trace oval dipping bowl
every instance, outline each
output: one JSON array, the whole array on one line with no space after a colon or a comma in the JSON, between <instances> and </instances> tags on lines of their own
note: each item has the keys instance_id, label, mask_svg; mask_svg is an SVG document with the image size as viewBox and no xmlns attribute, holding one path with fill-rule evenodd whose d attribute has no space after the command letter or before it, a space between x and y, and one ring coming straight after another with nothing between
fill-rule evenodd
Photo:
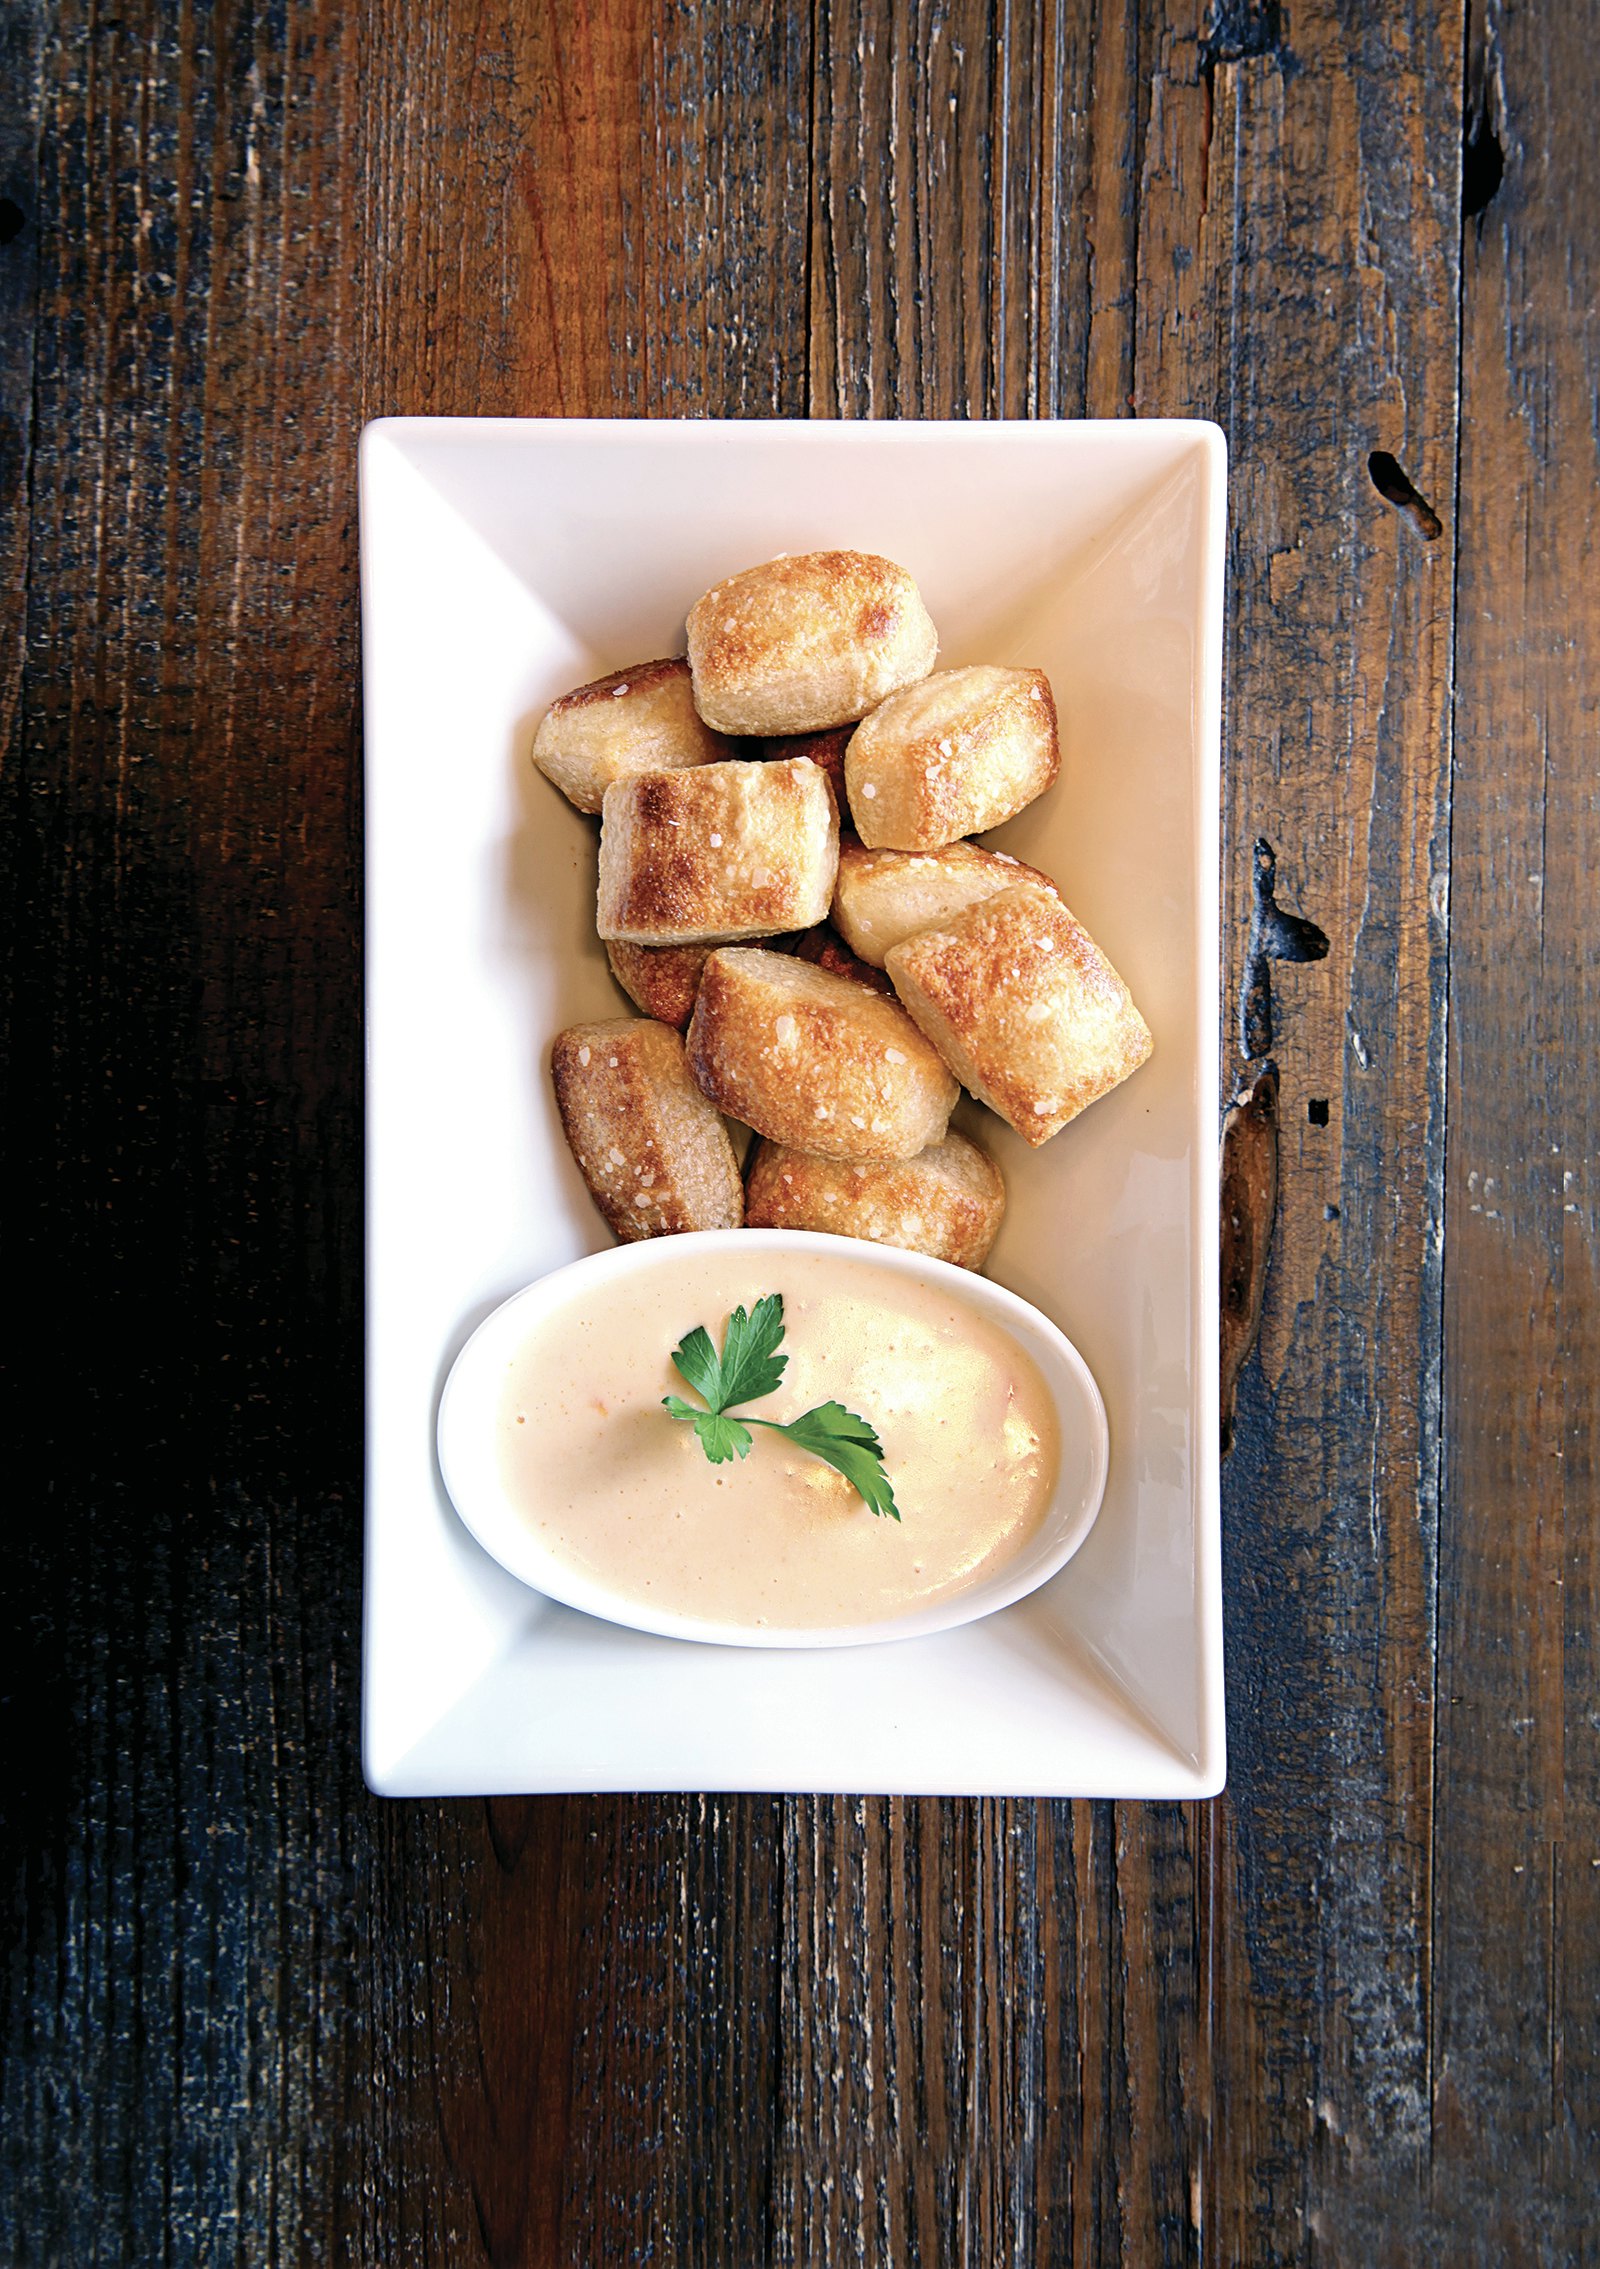
<instances>
[{"instance_id":1,"label":"oval dipping bowl","mask_svg":"<svg viewBox=\"0 0 1600 2269\"><path fill-rule=\"evenodd\" d=\"M624 1246L578 1260L545 1276L508 1299L478 1327L459 1355L443 1388L436 1435L444 1487L469 1531L510 1572L547 1597L594 1616L662 1636L731 1646L812 1648L879 1643L949 1630L1012 1604L1052 1578L1081 1546L1099 1510L1107 1475L1110 1446L1104 1404L1089 1367L1067 1337L1035 1307L986 1278L923 1255L859 1240L784 1230L707 1231ZM509 1365L533 1329L604 1288L615 1293L692 1249L704 1255L725 1247L744 1263L762 1255L835 1253L860 1268L929 1288L999 1327L1032 1359L1052 1398L1059 1427L1060 1461L1054 1491L1039 1528L1007 1563L952 1597L861 1622L793 1627L704 1620L657 1610L594 1580L543 1545L506 1487L502 1472L499 1425ZM716 1337L722 1319L705 1319Z\"/></svg>"}]
</instances>

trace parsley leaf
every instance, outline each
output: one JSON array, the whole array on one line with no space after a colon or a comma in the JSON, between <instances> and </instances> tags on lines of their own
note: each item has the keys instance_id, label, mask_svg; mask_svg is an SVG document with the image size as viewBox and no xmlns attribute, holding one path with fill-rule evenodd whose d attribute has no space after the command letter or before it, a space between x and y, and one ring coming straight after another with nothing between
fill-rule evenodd
<instances>
[{"instance_id":1,"label":"parsley leaf","mask_svg":"<svg viewBox=\"0 0 1600 2269\"><path fill-rule=\"evenodd\" d=\"M672 1363L685 1381L714 1410L721 1410L724 1398L720 1394L721 1362L705 1328L696 1326L673 1352ZM684 1409L673 1414L686 1415Z\"/></svg>"},{"instance_id":2,"label":"parsley leaf","mask_svg":"<svg viewBox=\"0 0 1600 2269\"><path fill-rule=\"evenodd\" d=\"M741 1305L727 1318L720 1357L704 1327L694 1327L672 1353L673 1366L709 1407L701 1411L675 1394L663 1397L663 1406L675 1420L691 1423L710 1463L748 1456L752 1441L750 1424L785 1435L795 1446L823 1460L846 1479L875 1515L900 1520L877 1433L866 1420L831 1400L786 1423L750 1417L748 1424L726 1413L730 1404L761 1398L776 1389L789 1359L777 1351L784 1333L782 1296L774 1293L757 1302L748 1315Z\"/></svg>"},{"instance_id":3,"label":"parsley leaf","mask_svg":"<svg viewBox=\"0 0 1600 2269\"><path fill-rule=\"evenodd\" d=\"M675 1395L664 1398L664 1406L674 1418L691 1422L709 1461L714 1464L728 1462L736 1453L741 1459L747 1456L753 1441L748 1428L737 1420L714 1412L696 1409Z\"/></svg>"},{"instance_id":4,"label":"parsley leaf","mask_svg":"<svg viewBox=\"0 0 1600 2269\"><path fill-rule=\"evenodd\" d=\"M874 1428L864 1419L832 1400L783 1425L753 1418L750 1422L783 1433L791 1442L826 1462L843 1475L874 1514L899 1521L901 1517L883 1462L883 1449Z\"/></svg>"},{"instance_id":5,"label":"parsley leaf","mask_svg":"<svg viewBox=\"0 0 1600 2269\"><path fill-rule=\"evenodd\" d=\"M723 1352L719 1358L705 1329L697 1325L671 1355L675 1369L716 1413L732 1404L760 1398L775 1389L786 1367L788 1356L775 1354L784 1334L782 1295L773 1294L758 1301L749 1316L741 1305L726 1320Z\"/></svg>"}]
</instances>

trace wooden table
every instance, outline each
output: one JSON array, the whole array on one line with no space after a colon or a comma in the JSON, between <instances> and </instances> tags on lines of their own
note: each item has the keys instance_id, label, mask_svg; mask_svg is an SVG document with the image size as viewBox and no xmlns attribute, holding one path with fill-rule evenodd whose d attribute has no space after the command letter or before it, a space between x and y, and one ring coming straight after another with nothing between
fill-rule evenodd
<instances>
[{"instance_id":1,"label":"wooden table","mask_svg":"<svg viewBox=\"0 0 1600 2269\"><path fill-rule=\"evenodd\" d=\"M7 1513L12 1618L1 2259L8 2265L527 2264L1559 2264L1600 2258L1600 1542L1595 1523L1597 441L1600 44L1581 0L1196 3L536 0L10 4L0 21L4 865L12 1062L5 1177L17 1423ZM1210 415L1233 449L1225 892L1231 1080L1256 837L1276 848L1279 901L1328 933L1326 961L1274 968L1282 1188L1263 1320L1225 1476L1231 1790L1204 1806L684 1797L381 1804L359 1782L361 1107L355 434L388 411L826 416Z\"/></svg>"}]
</instances>

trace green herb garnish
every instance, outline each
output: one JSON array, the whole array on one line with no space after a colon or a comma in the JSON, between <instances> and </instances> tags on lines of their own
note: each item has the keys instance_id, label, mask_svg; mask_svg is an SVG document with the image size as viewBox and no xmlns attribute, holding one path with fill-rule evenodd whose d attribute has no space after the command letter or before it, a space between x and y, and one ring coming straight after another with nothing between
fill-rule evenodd
<instances>
[{"instance_id":1,"label":"green herb garnish","mask_svg":"<svg viewBox=\"0 0 1600 2269\"><path fill-rule=\"evenodd\" d=\"M875 1515L900 1520L877 1433L866 1420L831 1400L786 1423L729 1414L729 1406L766 1396L778 1386L789 1358L777 1352L784 1335L782 1295L774 1294L761 1299L748 1315L741 1305L727 1318L720 1357L704 1327L695 1327L672 1353L674 1367L708 1407L700 1410L677 1395L663 1397L663 1406L675 1420L692 1423L708 1460L714 1464L745 1457L752 1446L751 1425L777 1432L842 1474Z\"/></svg>"}]
</instances>

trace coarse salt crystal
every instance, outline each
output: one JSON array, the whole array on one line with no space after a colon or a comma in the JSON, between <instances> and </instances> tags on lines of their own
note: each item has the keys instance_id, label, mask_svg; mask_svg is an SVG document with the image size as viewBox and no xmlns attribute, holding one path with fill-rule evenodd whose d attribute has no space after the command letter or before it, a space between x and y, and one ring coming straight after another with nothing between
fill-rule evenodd
<instances>
[{"instance_id":1,"label":"coarse salt crystal","mask_svg":"<svg viewBox=\"0 0 1600 2269\"><path fill-rule=\"evenodd\" d=\"M952 754L952 745L950 739L946 738L939 741L938 746L939 751L943 756L948 757Z\"/></svg>"},{"instance_id":2,"label":"coarse salt crystal","mask_svg":"<svg viewBox=\"0 0 1600 2269\"><path fill-rule=\"evenodd\" d=\"M1030 689L1030 699L1040 702L1043 698L1043 690L1038 684L1034 684Z\"/></svg>"},{"instance_id":3,"label":"coarse salt crystal","mask_svg":"<svg viewBox=\"0 0 1600 2269\"><path fill-rule=\"evenodd\" d=\"M793 1042L797 1033L796 1019L785 1013L778 1018L774 1029L777 1040L782 1044L786 1045Z\"/></svg>"},{"instance_id":4,"label":"coarse salt crystal","mask_svg":"<svg viewBox=\"0 0 1600 2269\"><path fill-rule=\"evenodd\" d=\"M818 1120L825 1120L829 1115L829 1108L819 1103L815 1108L814 1116Z\"/></svg>"},{"instance_id":5,"label":"coarse salt crystal","mask_svg":"<svg viewBox=\"0 0 1600 2269\"><path fill-rule=\"evenodd\" d=\"M630 690L629 683L625 681L613 687L611 697L615 699L625 696Z\"/></svg>"},{"instance_id":6,"label":"coarse salt crystal","mask_svg":"<svg viewBox=\"0 0 1600 2269\"><path fill-rule=\"evenodd\" d=\"M649 1207L652 1202L651 1197L643 1190L635 1194L634 1203L637 1208L644 1209Z\"/></svg>"},{"instance_id":7,"label":"coarse salt crystal","mask_svg":"<svg viewBox=\"0 0 1600 2269\"><path fill-rule=\"evenodd\" d=\"M865 800L875 800L877 793L876 786L871 784L865 784L860 791Z\"/></svg>"},{"instance_id":8,"label":"coarse salt crystal","mask_svg":"<svg viewBox=\"0 0 1600 2269\"><path fill-rule=\"evenodd\" d=\"M580 1066L587 1067L591 1060L591 1050L588 1045L584 1045L579 1048L577 1059Z\"/></svg>"},{"instance_id":9,"label":"coarse salt crystal","mask_svg":"<svg viewBox=\"0 0 1600 2269\"><path fill-rule=\"evenodd\" d=\"M721 848L723 840L721 833L713 832L709 838L709 843L712 848Z\"/></svg>"},{"instance_id":10,"label":"coarse salt crystal","mask_svg":"<svg viewBox=\"0 0 1600 2269\"><path fill-rule=\"evenodd\" d=\"M903 1064L907 1060L903 1052L893 1046L886 1050L886 1061L895 1064Z\"/></svg>"},{"instance_id":11,"label":"coarse salt crystal","mask_svg":"<svg viewBox=\"0 0 1600 2269\"><path fill-rule=\"evenodd\" d=\"M851 1124L858 1129L865 1130L866 1122L861 1116L851 1115Z\"/></svg>"},{"instance_id":12,"label":"coarse salt crystal","mask_svg":"<svg viewBox=\"0 0 1600 2269\"><path fill-rule=\"evenodd\" d=\"M621 1165L625 1163L624 1153L617 1146L612 1146L608 1153L609 1158L614 1164Z\"/></svg>"},{"instance_id":13,"label":"coarse salt crystal","mask_svg":"<svg viewBox=\"0 0 1600 2269\"><path fill-rule=\"evenodd\" d=\"M1036 1100L1032 1107L1034 1115L1042 1117L1051 1114L1056 1107L1054 1099Z\"/></svg>"}]
</instances>

